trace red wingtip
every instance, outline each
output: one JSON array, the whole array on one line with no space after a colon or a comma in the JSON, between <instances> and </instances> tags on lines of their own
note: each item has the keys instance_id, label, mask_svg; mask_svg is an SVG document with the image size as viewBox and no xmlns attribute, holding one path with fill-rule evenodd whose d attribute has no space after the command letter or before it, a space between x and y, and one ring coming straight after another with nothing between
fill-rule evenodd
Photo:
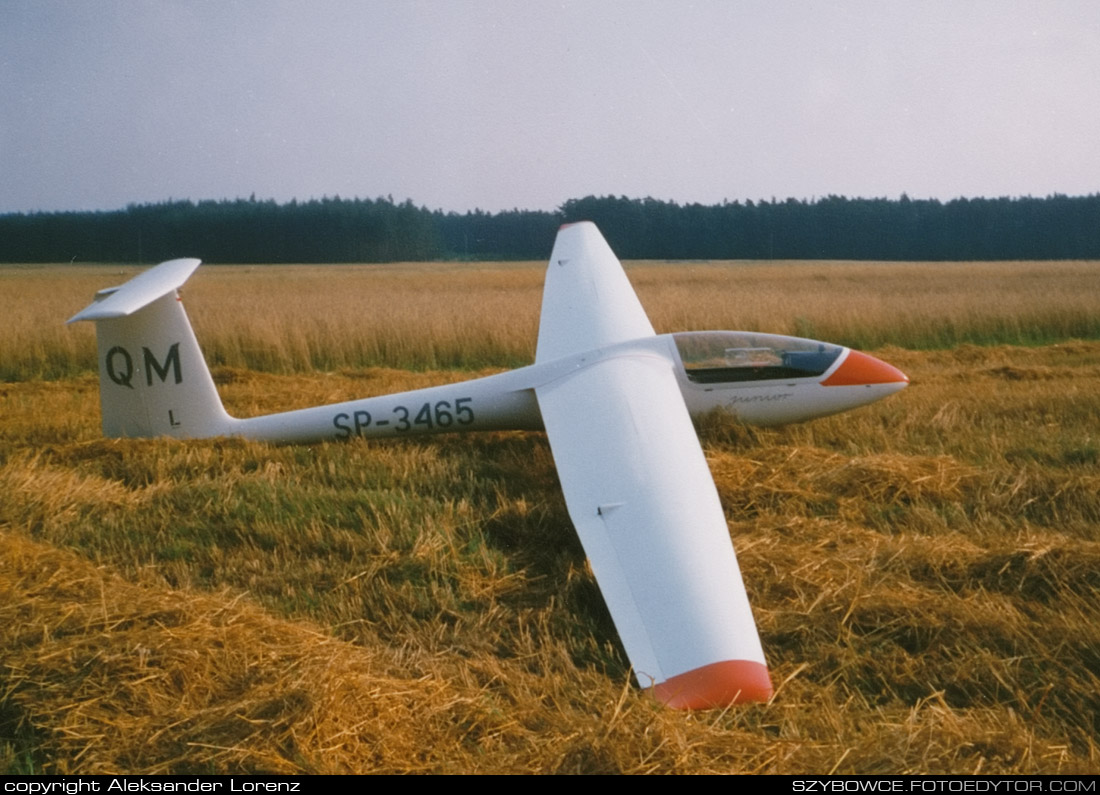
<instances>
[{"instance_id":1,"label":"red wingtip","mask_svg":"<svg viewBox=\"0 0 1100 795\"><path fill-rule=\"evenodd\" d=\"M821 383L824 386L840 386L894 383L909 383L908 377L898 369L878 359L855 350L850 350L846 358L839 368Z\"/></svg>"},{"instance_id":2,"label":"red wingtip","mask_svg":"<svg viewBox=\"0 0 1100 795\"><path fill-rule=\"evenodd\" d=\"M731 660L709 664L675 676L653 687L653 694L660 701L671 708L688 710L720 708L735 704L749 702L767 702L774 693L766 665L757 662L741 660Z\"/></svg>"}]
</instances>

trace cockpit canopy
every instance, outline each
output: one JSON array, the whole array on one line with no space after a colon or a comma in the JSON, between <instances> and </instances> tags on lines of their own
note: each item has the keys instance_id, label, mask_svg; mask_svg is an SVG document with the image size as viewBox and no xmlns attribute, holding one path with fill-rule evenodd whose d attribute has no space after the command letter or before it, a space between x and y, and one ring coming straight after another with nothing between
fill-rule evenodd
<instances>
[{"instance_id":1,"label":"cockpit canopy","mask_svg":"<svg viewBox=\"0 0 1100 795\"><path fill-rule=\"evenodd\" d=\"M688 379L698 384L709 384L809 377L820 376L833 364L843 349L836 345L805 339L750 332L685 332L672 334Z\"/></svg>"}]
</instances>

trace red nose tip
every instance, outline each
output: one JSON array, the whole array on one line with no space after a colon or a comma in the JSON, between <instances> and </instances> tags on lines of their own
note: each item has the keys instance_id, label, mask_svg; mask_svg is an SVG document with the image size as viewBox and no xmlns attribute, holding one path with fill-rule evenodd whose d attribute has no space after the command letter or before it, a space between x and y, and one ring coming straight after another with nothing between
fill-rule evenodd
<instances>
[{"instance_id":1,"label":"red nose tip","mask_svg":"<svg viewBox=\"0 0 1100 795\"><path fill-rule=\"evenodd\" d=\"M909 380L907 376L896 368L874 357L854 350L850 350L847 357L838 369L821 383L825 386L860 385L895 383L903 383L908 384Z\"/></svg>"}]
</instances>

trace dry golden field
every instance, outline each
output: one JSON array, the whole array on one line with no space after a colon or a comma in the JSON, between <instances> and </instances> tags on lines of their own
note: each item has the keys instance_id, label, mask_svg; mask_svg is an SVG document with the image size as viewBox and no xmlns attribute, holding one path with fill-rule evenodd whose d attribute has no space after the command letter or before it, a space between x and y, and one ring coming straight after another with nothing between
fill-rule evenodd
<instances>
[{"instance_id":1,"label":"dry golden field","mask_svg":"<svg viewBox=\"0 0 1100 795\"><path fill-rule=\"evenodd\" d=\"M759 431L716 418L701 431L778 689L773 702L716 712L672 713L631 686L620 647L566 512L545 437L532 432L303 446L101 439L92 329L60 326L99 288L126 280L135 268L0 268L0 291L14 309L0 333L0 769L12 772L958 772L1100 772L1100 267L1094 263L907 264L830 263L637 263L628 270L657 328L754 328L864 346L911 375L911 388L875 406L798 426ZM429 385L531 361L536 336L542 265L203 268L187 285L185 299L230 413L246 415Z\"/></svg>"},{"instance_id":2,"label":"dry golden field","mask_svg":"<svg viewBox=\"0 0 1100 795\"><path fill-rule=\"evenodd\" d=\"M383 366L414 370L519 366L533 360L545 263L463 265L411 264L358 266L206 266L184 288L184 299L210 364L278 372L307 372ZM869 350L892 344L914 349L942 349L961 344L1041 344L1073 339L1100 339L1100 267L1090 262L946 263L753 262L677 263L628 262L629 274L658 332L706 329L747 329L821 339ZM131 266L0 266L0 293L10 308L0 331L0 381L58 377L90 371L94 364L94 337L90 323L70 328L59 324L89 302L96 289L122 283L141 270Z\"/></svg>"}]
</instances>

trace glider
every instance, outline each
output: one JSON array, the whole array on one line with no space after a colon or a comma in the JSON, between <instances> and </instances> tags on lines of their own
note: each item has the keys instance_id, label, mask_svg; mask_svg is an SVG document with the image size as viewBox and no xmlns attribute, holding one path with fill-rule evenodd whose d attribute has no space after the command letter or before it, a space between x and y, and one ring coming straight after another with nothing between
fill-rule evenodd
<instances>
[{"instance_id":1,"label":"glider","mask_svg":"<svg viewBox=\"0 0 1100 795\"><path fill-rule=\"evenodd\" d=\"M568 508L639 685L673 708L695 709L770 699L773 689L721 505L691 419L720 408L751 424L779 424L824 416L876 401L907 386L907 376L884 362L846 347L803 339L748 332L700 332L656 334L614 253L592 222L563 225L557 236L546 275L535 362L527 367L466 382L245 419L232 418L225 412L177 292L201 262L196 259L172 259L106 291L70 320L96 322L103 429L106 437L237 437L278 442L409 436L438 432L545 428Z\"/></svg>"}]
</instances>

